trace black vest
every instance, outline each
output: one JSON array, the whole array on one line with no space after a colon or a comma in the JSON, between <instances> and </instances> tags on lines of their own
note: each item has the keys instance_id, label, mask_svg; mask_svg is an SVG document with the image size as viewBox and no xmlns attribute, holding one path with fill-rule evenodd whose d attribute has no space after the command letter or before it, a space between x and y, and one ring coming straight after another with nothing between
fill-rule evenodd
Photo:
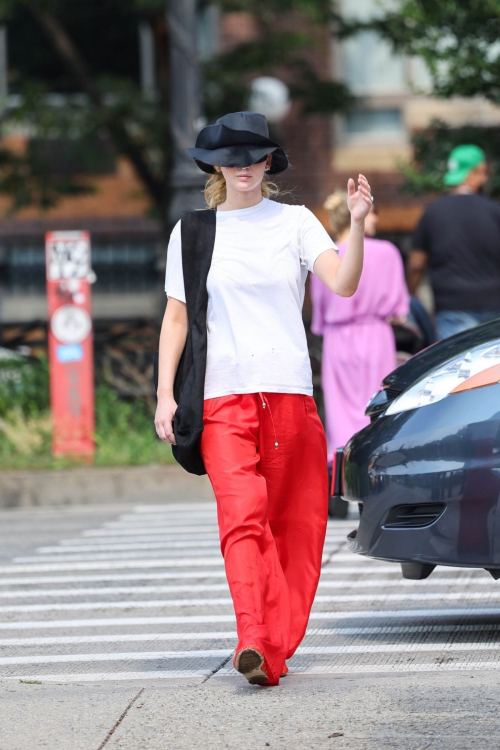
<instances>
[{"instance_id":1,"label":"black vest","mask_svg":"<svg viewBox=\"0 0 500 750\"><path fill-rule=\"evenodd\" d=\"M184 212L181 221L182 261L188 321L188 333L184 350L179 363L174 383L174 397L178 406L175 413L173 426L177 445L171 447L173 454L179 464L187 471L201 476L206 472L199 448L199 442L203 428L204 391L207 353L207 318L208 296L206 283L211 263L215 239L216 221L216 211L209 209Z\"/></svg>"}]
</instances>

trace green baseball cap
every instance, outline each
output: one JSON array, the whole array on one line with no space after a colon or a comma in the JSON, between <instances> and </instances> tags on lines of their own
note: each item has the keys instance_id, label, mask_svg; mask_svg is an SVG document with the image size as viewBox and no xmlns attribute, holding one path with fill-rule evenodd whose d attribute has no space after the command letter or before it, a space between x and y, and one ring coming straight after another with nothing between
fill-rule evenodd
<instances>
[{"instance_id":1,"label":"green baseball cap","mask_svg":"<svg viewBox=\"0 0 500 750\"><path fill-rule=\"evenodd\" d=\"M449 186L456 186L461 184L466 178L470 171L487 160L484 151L477 146L472 145L460 145L453 149L449 157L447 168L448 170L444 177L444 183Z\"/></svg>"}]
</instances>

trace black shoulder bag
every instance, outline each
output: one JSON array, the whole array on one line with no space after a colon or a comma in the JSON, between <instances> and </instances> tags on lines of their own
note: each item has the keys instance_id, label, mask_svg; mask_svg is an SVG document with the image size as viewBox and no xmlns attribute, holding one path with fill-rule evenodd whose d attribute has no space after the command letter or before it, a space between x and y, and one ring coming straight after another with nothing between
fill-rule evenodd
<instances>
[{"instance_id":1,"label":"black shoulder bag","mask_svg":"<svg viewBox=\"0 0 500 750\"><path fill-rule=\"evenodd\" d=\"M207 351L207 318L208 296L206 284L211 263L215 239L216 219L216 212L211 209L184 212L181 221L182 261L188 320L188 333L185 346L178 367L174 383L174 397L177 404L173 425L176 445L172 446L172 452L177 462L188 472L198 475L207 474L199 448L199 442L203 428L204 391ZM157 366L155 377L157 389Z\"/></svg>"}]
</instances>

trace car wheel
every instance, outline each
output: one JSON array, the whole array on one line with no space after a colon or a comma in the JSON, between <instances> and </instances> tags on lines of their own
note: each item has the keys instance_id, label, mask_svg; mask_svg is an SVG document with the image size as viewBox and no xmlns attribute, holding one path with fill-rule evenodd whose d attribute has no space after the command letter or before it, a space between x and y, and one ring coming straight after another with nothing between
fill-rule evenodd
<instances>
[{"instance_id":1,"label":"car wheel","mask_svg":"<svg viewBox=\"0 0 500 750\"><path fill-rule=\"evenodd\" d=\"M423 580L429 577L435 568L436 566L433 564L414 562L402 562L401 567L403 578L410 580Z\"/></svg>"}]
</instances>

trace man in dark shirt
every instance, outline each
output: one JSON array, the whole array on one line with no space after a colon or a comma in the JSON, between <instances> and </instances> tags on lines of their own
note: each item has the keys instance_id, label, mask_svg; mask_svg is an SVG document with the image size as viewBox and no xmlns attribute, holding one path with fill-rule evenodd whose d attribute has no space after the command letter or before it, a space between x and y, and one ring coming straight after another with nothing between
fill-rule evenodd
<instances>
[{"instance_id":1,"label":"man in dark shirt","mask_svg":"<svg viewBox=\"0 0 500 750\"><path fill-rule=\"evenodd\" d=\"M427 267L434 296L438 337L442 339L500 316L500 204L480 194L481 189L488 179L485 153L475 145L462 145L452 150L444 183L452 188L450 194L438 200L426 209L416 229L408 265L408 284L411 295L415 293Z\"/></svg>"}]
</instances>

